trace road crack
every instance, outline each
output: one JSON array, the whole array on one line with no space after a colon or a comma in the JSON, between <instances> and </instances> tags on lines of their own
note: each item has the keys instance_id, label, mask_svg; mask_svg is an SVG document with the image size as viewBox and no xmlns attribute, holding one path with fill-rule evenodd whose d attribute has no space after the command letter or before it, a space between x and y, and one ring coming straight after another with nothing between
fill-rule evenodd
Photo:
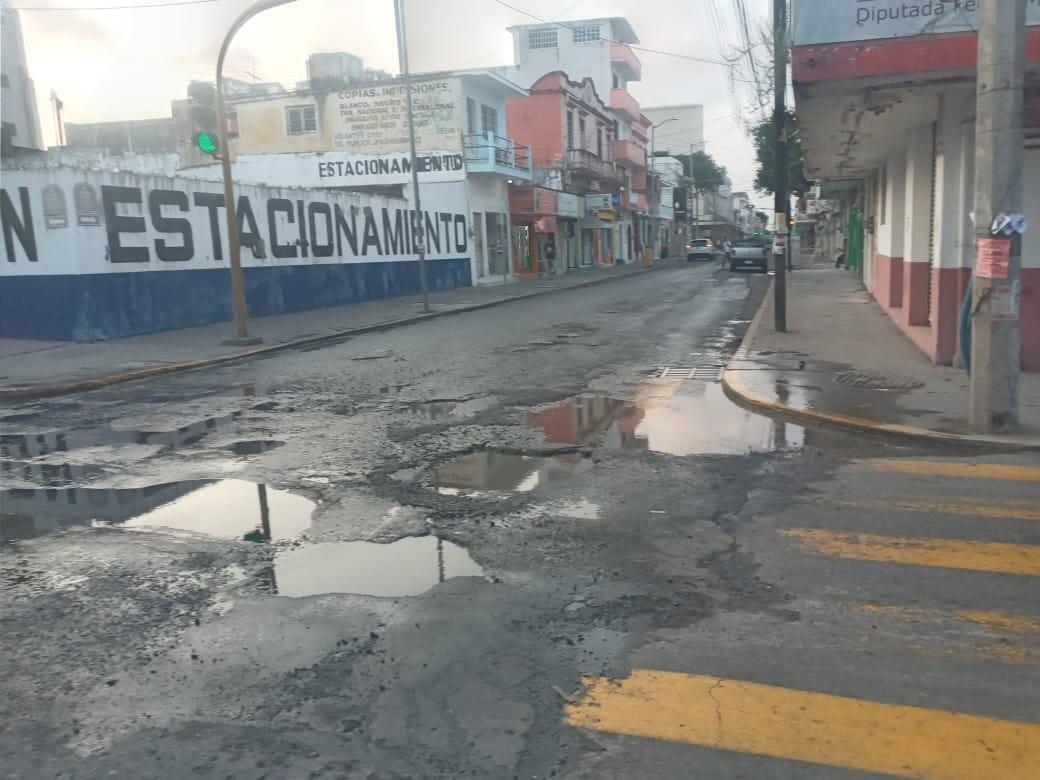
<instances>
[{"instance_id":1,"label":"road crack","mask_svg":"<svg viewBox=\"0 0 1040 780\"><path fill-rule=\"evenodd\" d=\"M714 695L715 690L722 685L724 679L720 678L707 690L707 695L715 703L716 724L717 732L716 737L713 743L712 747L718 748L722 740L722 704Z\"/></svg>"}]
</instances>

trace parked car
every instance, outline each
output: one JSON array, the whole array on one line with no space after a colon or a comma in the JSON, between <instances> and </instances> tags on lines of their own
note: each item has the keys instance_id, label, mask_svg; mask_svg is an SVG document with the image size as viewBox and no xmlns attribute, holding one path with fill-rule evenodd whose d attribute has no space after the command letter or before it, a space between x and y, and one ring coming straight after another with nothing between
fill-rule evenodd
<instances>
[{"instance_id":1,"label":"parked car","mask_svg":"<svg viewBox=\"0 0 1040 780\"><path fill-rule=\"evenodd\" d=\"M743 239L735 242L727 258L730 271L735 271L743 269L756 269L764 273L769 270L769 244L759 239Z\"/></svg>"},{"instance_id":2,"label":"parked car","mask_svg":"<svg viewBox=\"0 0 1040 780\"><path fill-rule=\"evenodd\" d=\"M712 261L718 259L720 251L712 239L702 238L696 238L690 240L687 246L687 253L686 257L687 261L704 260Z\"/></svg>"}]
</instances>

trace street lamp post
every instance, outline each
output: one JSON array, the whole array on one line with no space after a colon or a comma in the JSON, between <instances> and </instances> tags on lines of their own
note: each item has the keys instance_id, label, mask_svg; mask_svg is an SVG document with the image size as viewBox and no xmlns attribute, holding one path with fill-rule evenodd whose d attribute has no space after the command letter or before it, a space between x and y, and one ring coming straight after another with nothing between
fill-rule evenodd
<instances>
[{"instance_id":1,"label":"street lamp post","mask_svg":"<svg viewBox=\"0 0 1040 780\"><path fill-rule=\"evenodd\" d=\"M224 193L224 199L227 227L230 277L235 329L234 336L224 340L224 344L243 346L258 344L263 340L258 336L250 336L248 330L248 319L240 254L240 243L230 157L231 151L228 144L227 123L223 82L223 70L225 58L232 39L245 23L254 16L268 9L289 3L295 0L260 0L247 8L234 22L223 40L218 56L216 70L216 109Z\"/></svg>"},{"instance_id":2,"label":"street lamp post","mask_svg":"<svg viewBox=\"0 0 1040 780\"><path fill-rule=\"evenodd\" d=\"M394 6L400 71L405 83L406 112L409 140L409 148L412 184L416 221L413 233L416 238L423 312L428 314L430 310L427 282L424 221L422 216L416 157L416 141L414 127L414 111L412 101L412 89L411 78L408 66L404 0L394 0Z\"/></svg>"},{"instance_id":3,"label":"street lamp post","mask_svg":"<svg viewBox=\"0 0 1040 780\"><path fill-rule=\"evenodd\" d=\"M677 117L672 117L663 120L651 126L650 153L650 167L648 185L652 182L655 172L655 132L658 127L673 121L677 121ZM658 230L658 226L653 224L653 219L651 218L652 231L651 236L651 250L653 251L656 245L656 238ZM660 213L660 202L658 208L658 216ZM649 198L647 205L649 212ZM658 191L658 198L661 196Z\"/></svg>"}]
</instances>

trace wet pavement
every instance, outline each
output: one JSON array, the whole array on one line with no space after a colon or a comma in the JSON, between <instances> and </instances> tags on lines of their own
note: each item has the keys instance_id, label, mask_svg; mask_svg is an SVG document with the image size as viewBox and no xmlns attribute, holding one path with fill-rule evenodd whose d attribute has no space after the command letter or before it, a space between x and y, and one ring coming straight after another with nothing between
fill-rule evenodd
<instances>
[{"instance_id":1,"label":"wet pavement","mask_svg":"<svg viewBox=\"0 0 1040 780\"><path fill-rule=\"evenodd\" d=\"M791 712L792 721L861 700L884 723L891 705L914 705L939 724L943 712L974 713L1009 751L1040 709L1038 541L1031 507L1040 506L1040 463L1000 452L976 458L757 415L726 400L718 380L765 292L765 278L688 265L620 282L538 298L246 364L2 409L0 640L6 691L0 706L0 777L174 778L683 777L853 778L892 766L855 728L840 738L854 749L821 754L797 741L827 718L783 734L768 713ZM711 730L739 713L765 742ZM814 392L793 355L790 394ZM939 756L970 750L954 739Z\"/></svg>"}]
</instances>

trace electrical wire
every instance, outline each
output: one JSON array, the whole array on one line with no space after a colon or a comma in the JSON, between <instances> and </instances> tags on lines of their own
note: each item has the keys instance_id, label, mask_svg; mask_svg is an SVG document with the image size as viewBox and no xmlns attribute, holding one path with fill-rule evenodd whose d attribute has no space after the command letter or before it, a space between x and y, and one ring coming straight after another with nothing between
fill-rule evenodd
<instances>
[{"instance_id":1,"label":"electrical wire","mask_svg":"<svg viewBox=\"0 0 1040 780\"><path fill-rule=\"evenodd\" d=\"M56 6L52 7L43 6L29 7L17 7L17 11L44 12L71 12L92 11L135 10L181 6L187 6L219 2L219 0L168 0L164 2L108 6L60 7Z\"/></svg>"}]
</instances>

